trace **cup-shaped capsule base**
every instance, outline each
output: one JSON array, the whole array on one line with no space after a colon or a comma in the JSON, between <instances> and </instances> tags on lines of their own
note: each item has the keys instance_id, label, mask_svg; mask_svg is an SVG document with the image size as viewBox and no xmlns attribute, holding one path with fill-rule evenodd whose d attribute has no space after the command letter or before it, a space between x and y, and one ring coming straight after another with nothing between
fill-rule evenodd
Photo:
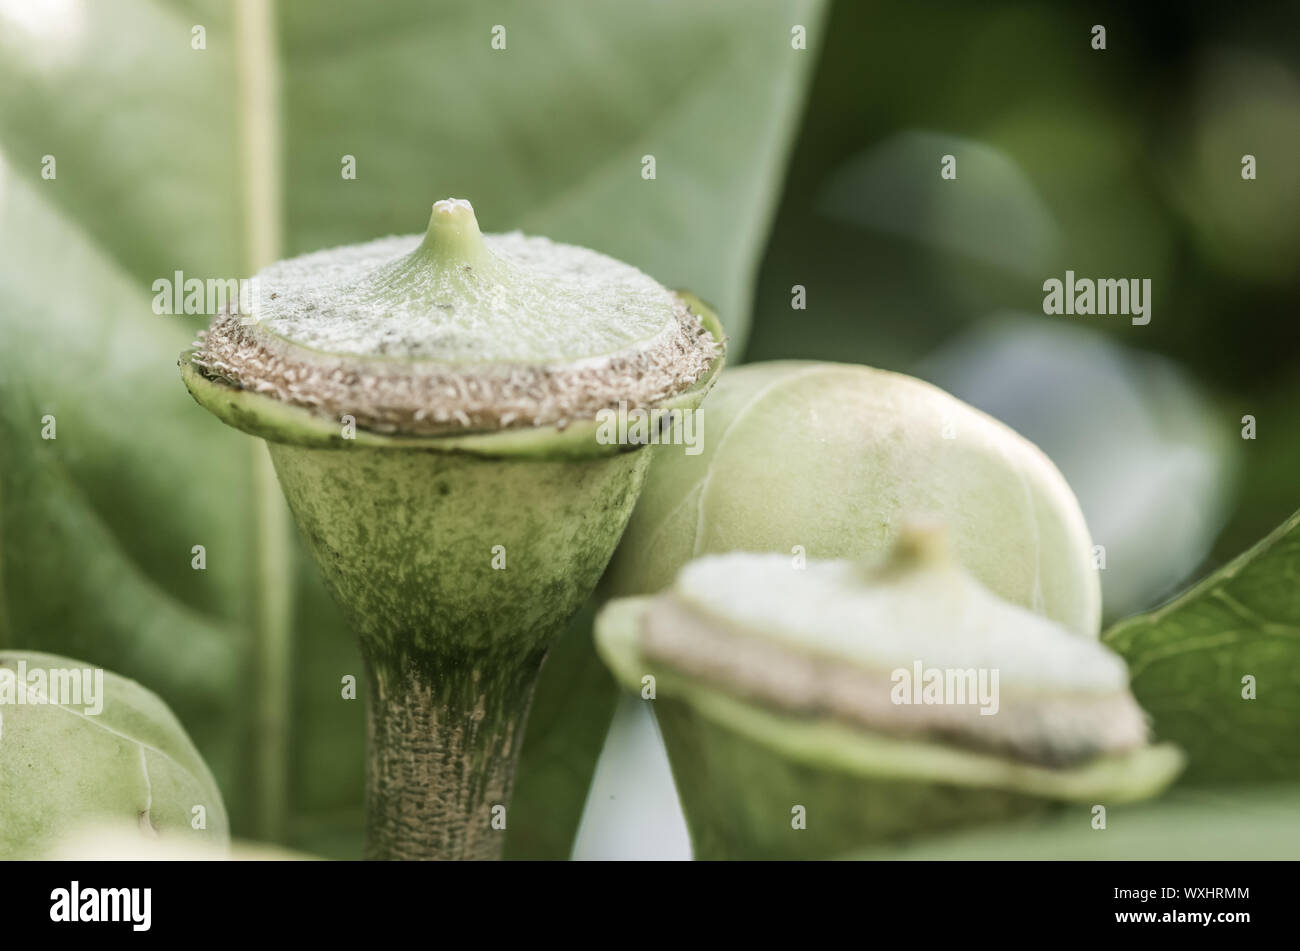
<instances>
[{"instance_id":1,"label":"cup-shaped capsule base","mask_svg":"<svg viewBox=\"0 0 1300 951\"><path fill-rule=\"evenodd\" d=\"M368 675L367 858L492 858L501 855L514 767L520 751L528 706L546 651L594 588L628 520L645 477L650 454L638 451L581 459L507 458L421 449L330 449L269 442L270 453L291 510L332 593L359 637Z\"/></svg>"}]
</instances>

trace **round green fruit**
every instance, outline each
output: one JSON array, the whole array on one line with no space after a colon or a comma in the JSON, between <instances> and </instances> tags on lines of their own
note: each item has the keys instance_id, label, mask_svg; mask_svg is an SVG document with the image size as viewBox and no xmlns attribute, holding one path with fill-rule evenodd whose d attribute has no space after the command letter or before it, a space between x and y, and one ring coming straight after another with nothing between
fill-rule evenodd
<instances>
[{"instance_id":1,"label":"round green fruit","mask_svg":"<svg viewBox=\"0 0 1300 951\"><path fill-rule=\"evenodd\" d=\"M753 364L723 373L702 414L702 451L692 456L675 445L658 448L642 495L606 577L606 594L620 596L657 592L670 584L680 567L700 555L733 551L778 552L798 558L872 557L887 552L906 517L931 515L948 524L955 558L994 594L1054 620L1076 634L1095 638L1100 627L1100 589L1089 534L1076 498L1057 469L1040 450L1009 428L931 385L905 375L854 365L792 361Z\"/></svg>"}]
</instances>

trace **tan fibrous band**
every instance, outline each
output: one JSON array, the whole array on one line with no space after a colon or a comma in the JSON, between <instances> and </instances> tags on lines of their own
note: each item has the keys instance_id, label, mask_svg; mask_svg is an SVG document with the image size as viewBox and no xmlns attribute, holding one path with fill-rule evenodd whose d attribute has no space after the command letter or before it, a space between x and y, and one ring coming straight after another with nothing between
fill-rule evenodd
<instances>
[{"instance_id":1,"label":"tan fibrous band","mask_svg":"<svg viewBox=\"0 0 1300 951\"><path fill-rule=\"evenodd\" d=\"M977 704L898 705L893 700L889 670L870 672L823 658L791 652L760 637L744 634L704 618L669 597L660 597L642 619L640 650L648 661L660 663L686 676L770 708L814 719L822 718L896 738L942 743L1051 768L1079 766L1098 756L1135 750L1147 743L1148 729L1144 714L1129 692L1051 694L1038 691L1004 690L997 715L983 716Z\"/></svg>"},{"instance_id":2,"label":"tan fibrous band","mask_svg":"<svg viewBox=\"0 0 1300 951\"><path fill-rule=\"evenodd\" d=\"M642 349L579 361L571 365L531 365L509 364L461 365L423 361L377 360L305 350L267 332L257 324L231 312L219 315L201 336L191 362L210 380L272 397L334 419L351 416L358 427L385 434L444 435L552 425L562 428L572 421L592 419L603 409L648 408L679 395L706 374L723 348L686 304L679 300L675 319L666 331Z\"/></svg>"}]
</instances>

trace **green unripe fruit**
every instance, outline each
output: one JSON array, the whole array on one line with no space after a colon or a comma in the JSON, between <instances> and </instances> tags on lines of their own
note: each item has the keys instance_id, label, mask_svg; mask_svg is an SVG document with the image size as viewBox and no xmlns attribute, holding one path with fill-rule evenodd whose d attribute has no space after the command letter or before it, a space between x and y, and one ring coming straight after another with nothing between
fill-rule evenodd
<instances>
[{"instance_id":1,"label":"green unripe fruit","mask_svg":"<svg viewBox=\"0 0 1300 951\"><path fill-rule=\"evenodd\" d=\"M725 372L704 410L703 451L691 456L672 446L658 449L644 490L606 578L608 594L645 594L663 589L687 561L705 554L733 551L775 552L817 558L882 555L896 536L903 518L921 513L940 517L949 527L955 559L996 595L1057 621L1075 633L1095 638L1100 626L1100 582L1091 561L1091 542L1079 505L1064 478L1040 450L1002 424L931 385L904 375L853 365L806 362L775 362L750 365Z\"/></svg>"},{"instance_id":2,"label":"green unripe fruit","mask_svg":"<svg viewBox=\"0 0 1300 951\"><path fill-rule=\"evenodd\" d=\"M692 410L704 399L723 363L723 335L717 318L700 302L598 252L519 234L482 235L469 202L449 198L434 204L425 235L386 238L291 259L264 269L254 315L222 314L181 364L183 379L198 402L229 424L265 439L283 491L311 553L358 637L366 667L369 716L366 810L368 858L491 858L499 856L525 719L542 662L570 616L591 596L631 512L651 458L638 446L607 439L600 417L615 407L659 412Z\"/></svg>"},{"instance_id":3,"label":"green unripe fruit","mask_svg":"<svg viewBox=\"0 0 1300 951\"><path fill-rule=\"evenodd\" d=\"M620 682L653 701L698 858L828 858L871 844L1043 810L1055 803L1114 804L1155 795L1171 782L1183 765L1178 749L1148 745L1146 719L1129 691L1124 661L1100 644L992 594L950 558L941 526L908 523L888 558L874 565L838 559L793 566L785 555L734 553L690 561L665 592L608 603L597 620L597 648Z\"/></svg>"},{"instance_id":4,"label":"green unripe fruit","mask_svg":"<svg viewBox=\"0 0 1300 951\"><path fill-rule=\"evenodd\" d=\"M179 844L194 843L225 848L229 841L227 813L213 777L176 717L158 697L135 682L68 658L32 652L0 652L0 859L40 859L68 835L97 822L108 824L149 840L160 838Z\"/></svg>"}]
</instances>

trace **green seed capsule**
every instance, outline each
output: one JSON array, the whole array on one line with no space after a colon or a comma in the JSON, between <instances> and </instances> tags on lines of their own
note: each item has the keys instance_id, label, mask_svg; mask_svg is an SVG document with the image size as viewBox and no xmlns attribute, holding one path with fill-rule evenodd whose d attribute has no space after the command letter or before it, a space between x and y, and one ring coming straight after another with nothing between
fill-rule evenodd
<instances>
[{"instance_id":1,"label":"green seed capsule","mask_svg":"<svg viewBox=\"0 0 1300 951\"><path fill-rule=\"evenodd\" d=\"M831 857L870 844L1041 809L1055 802L1112 804L1153 795L1174 779L1183 761L1175 748L1148 744L1146 720L1128 690L1125 664L1105 647L989 592L949 556L940 527L910 522L884 562L813 561L796 568L785 556L736 553L693 560L660 595L611 601L597 620L599 652L624 685L642 692L652 682L654 702L698 857Z\"/></svg>"},{"instance_id":2,"label":"green seed capsule","mask_svg":"<svg viewBox=\"0 0 1300 951\"><path fill-rule=\"evenodd\" d=\"M606 589L615 596L650 593L664 588L687 561L705 554L733 551L780 552L791 558L879 557L891 546L904 519L917 514L937 515L948 524L955 558L993 592L1090 638L1099 635L1100 591L1089 534L1077 501L1059 471L1037 448L1005 426L927 383L899 374L858 366L828 363L775 362L728 369L705 407L703 451L693 456L671 447L657 451L647 485L610 568Z\"/></svg>"},{"instance_id":3,"label":"green seed capsule","mask_svg":"<svg viewBox=\"0 0 1300 951\"><path fill-rule=\"evenodd\" d=\"M612 407L652 410L694 409L708 392L722 364L722 333L716 317L691 296L671 292L635 268L585 249L518 234L482 236L468 202L451 199L435 203L426 235L388 238L278 263L260 274L256 314L222 316L181 363L183 379L197 401L229 424L266 439L285 496L318 566L361 642L370 715L366 855L376 858L491 858L500 855L525 718L542 660L569 618L591 594L631 513L650 460L640 447L602 439L601 413Z\"/></svg>"}]
</instances>

